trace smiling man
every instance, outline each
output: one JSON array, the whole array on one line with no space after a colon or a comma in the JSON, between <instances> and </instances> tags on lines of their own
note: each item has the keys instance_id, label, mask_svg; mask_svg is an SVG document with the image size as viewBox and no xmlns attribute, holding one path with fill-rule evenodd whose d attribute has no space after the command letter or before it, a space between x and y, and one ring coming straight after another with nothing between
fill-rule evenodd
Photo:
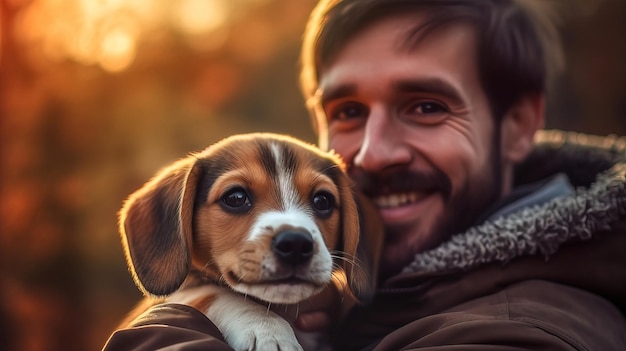
<instances>
[{"instance_id":1,"label":"smiling man","mask_svg":"<svg viewBox=\"0 0 626 351\"><path fill-rule=\"evenodd\" d=\"M620 253L626 246L625 140L540 131L544 122L544 100L551 79L561 64L556 31L537 2L509 0L321 0L307 25L302 53L302 86L322 147L333 149L343 157L356 184L377 206L386 228L379 289L373 303L359 307L336 331L336 344L339 350L436 350L617 350L626 349L626 298L626 261ZM303 313L300 324L305 330L328 326L333 319L322 312Z\"/></svg>"}]
</instances>

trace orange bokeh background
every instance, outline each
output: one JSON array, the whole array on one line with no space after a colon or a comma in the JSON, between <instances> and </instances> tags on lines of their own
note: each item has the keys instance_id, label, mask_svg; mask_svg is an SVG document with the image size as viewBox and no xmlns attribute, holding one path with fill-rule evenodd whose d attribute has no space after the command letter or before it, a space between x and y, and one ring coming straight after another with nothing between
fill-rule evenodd
<instances>
[{"instance_id":1,"label":"orange bokeh background","mask_svg":"<svg viewBox=\"0 0 626 351\"><path fill-rule=\"evenodd\" d=\"M233 133L256 131L285 132L312 142L315 140L297 83L299 45L306 18L315 1L307 0L0 0L0 350L99 350L117 322L141 297L127 272L116 228L116 214L124 198L164 165ZM626 135L626 4L623 0L564 0L559 3L563 18L561 28L569 64L548 104L548 127L604 134Z\"/></svg>"}]
</instances>

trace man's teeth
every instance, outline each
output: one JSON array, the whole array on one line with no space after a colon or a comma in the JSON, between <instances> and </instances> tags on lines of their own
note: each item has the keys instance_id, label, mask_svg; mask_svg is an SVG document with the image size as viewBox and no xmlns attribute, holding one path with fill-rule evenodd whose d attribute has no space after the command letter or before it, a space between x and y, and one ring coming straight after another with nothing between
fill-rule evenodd
<instances>
[{"instance_id":1,"label":"man's teeth","mask_svg":"<svg viewBox=\"0 0 626 351\"><path fill-rule=\"evenodd\" d=\"M373 200L376 206L380 208L388 208L401 206L410 203L417 201L418 197L418 193L414 192L404 193L381 196L374 198Z\"/></svg>"}]
</instances>

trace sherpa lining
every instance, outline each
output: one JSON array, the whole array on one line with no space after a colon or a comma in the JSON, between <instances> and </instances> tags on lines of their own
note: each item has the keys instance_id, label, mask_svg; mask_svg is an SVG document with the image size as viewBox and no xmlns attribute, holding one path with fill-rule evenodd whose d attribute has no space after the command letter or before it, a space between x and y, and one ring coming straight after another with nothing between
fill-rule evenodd
<instances>
[{"instance_id":1,"label":"sherpa lining","mask_svg":"<svg viewBox=\"0 0 626 351\"><path fill-rule=\"evenodd\" d=\"M471 228L466 232L455 235L448 241L436 248L416 255L414 261L405 268L403 272L435 272L457 269L467 270L482 264L494 262L507 262L519 256L541 254L547 258L556 252L560 246L566 242L590 239L597 231L610 230L619 222L626 220L626 138L609 137L610 139L556 131L544 131L538 138L537 151L530 158L534 164L539 160L550 166L550 170L533 167L534 176L526 176L530 180L554 171L564 171L570 178L574 178L573 183L578 186L574 195L556 198L546 203L522 209L512 214ZM587 179L596 178L589 185ZM595 157L589 158L590 152ZM591 176L587 172L595 172ZM555 163L560 165L555 168Z\"/></svg>"}]
</instances>

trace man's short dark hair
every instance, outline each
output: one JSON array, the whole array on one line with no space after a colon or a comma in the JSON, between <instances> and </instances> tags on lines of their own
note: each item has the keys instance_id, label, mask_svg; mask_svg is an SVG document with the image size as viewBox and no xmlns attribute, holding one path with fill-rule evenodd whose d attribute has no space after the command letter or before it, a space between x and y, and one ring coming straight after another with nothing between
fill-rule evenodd
<instances>
[{"instance_id":1,"label":"man's short dark hair","mask_svg":"<svg viewBox=\"0 0 626 351\"><path fill-rule=\"evenodd\" d=\"M477 32L477 60L480 80L489 102L493 117L498 121L519 98L528 94L545 94L555 72L562 65L562 55L557 31L547 8L541 8L539 1L533 3L529 0L321 0L312 13L305 31L301 57L301 85L309 107L317 102L313 100L318 90L319 69L329 63L352 36L374 21L390 15L415 11L426 16L426 21L412 30L406 38L407 45L414 44L433 30L446 24L458 22L469 23Z\"/></svg>"}]
</instances>

